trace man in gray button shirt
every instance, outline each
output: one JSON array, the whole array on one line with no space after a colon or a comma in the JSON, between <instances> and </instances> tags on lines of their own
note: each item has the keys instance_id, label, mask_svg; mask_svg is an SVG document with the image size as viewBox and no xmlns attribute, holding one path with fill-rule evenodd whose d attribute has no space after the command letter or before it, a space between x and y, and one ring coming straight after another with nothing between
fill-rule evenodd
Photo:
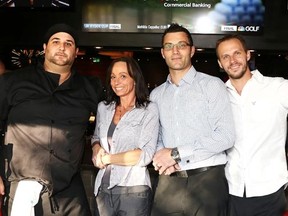
<instances>
[{"instance_id":1,"label":"man in gray button shirt","mask_svg":"<svg viewBox=\"0 0 288 216\"><path fill-rule=\"evenodd\" d=\"M224 172L224 166L227 160L225 151L233 146L235 137L231 108L225 86L221 79L199 72L192 66L191 59L195 53L195 49L191 35L187 29L177 24L172 24L164 33L162 37L162 47L161 52L169 69L169 74L166 81L161 85L152 91L150 97L158 105L160 116L160 130L157 151L153 159L153 163L155 170L159 172L159 180L156 186L155 195L152 212L152 216L172 215L214 216L218 215L225 216L227 211L228 191L227 181Z\"/></svg>"}]
</instances>

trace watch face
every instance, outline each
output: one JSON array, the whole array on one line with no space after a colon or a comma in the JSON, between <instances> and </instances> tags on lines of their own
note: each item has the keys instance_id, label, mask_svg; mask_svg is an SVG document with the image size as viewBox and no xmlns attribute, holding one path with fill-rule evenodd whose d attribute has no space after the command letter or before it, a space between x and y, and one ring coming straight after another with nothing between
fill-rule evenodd
<instances>
[{"instance_id":1,"label":"watch face","mask_svg":"<svg viewBox=\"0 0 288 216\"><path fill-rule=\"evenodd\" d=\"M172 152L172 156L175 157L179 154L178 153L176 149L173 149Z\"/></svg>"},{"instance_id":2,"label":"watch face","mask_svg":"<svg viewBox=\"0 0 288 216\"><path fill-rule=\"evenodd\" d=\"M171 154L171 156L174 158L172 159L179 157L179 153L177 149L175 148L173 148Z\"/></svg>"},{"instance_id":3,"label":"watch face","mask_svg":"<svg viewBox=\"0 0 288 216\"><path fill-rule=\"evenodd\" d=\"M177 148L173 148L171 152L171 156L177 163L181 161L180 155L178 149Z\"/></svg>"}]
</instances>

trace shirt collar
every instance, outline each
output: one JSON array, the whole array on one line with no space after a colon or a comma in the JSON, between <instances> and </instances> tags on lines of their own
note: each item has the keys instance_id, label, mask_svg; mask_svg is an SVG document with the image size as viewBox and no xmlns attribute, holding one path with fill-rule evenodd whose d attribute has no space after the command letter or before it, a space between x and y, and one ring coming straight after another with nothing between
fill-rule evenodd
<instances>
[{"instance_id":1,"label":"shirt collar","mask_svg":"<svg viewBox=\"0 0 288 216\"><path fill-rule=\"evenodd\" d=\"M264 76L256 69L256 70L251 71L252 75L251 79L247 81L250 82L254 82L261 83L263 80ZM233 85L231 83L230 79L228 79L225 84L228 89L235 89Z\"/></svg>"},{"instance_id":2,"label":"shirt collar","mask_svg":"<svg viewBox=\"0 0 288 216\"><path fill-rule=\"evenodd\" d=\"M197 72L195 68L193 67L195 66L191 66L187 73L185 74L179 83L179 85L180 85L185 82L185 83L189 84L193 84L192 83L195 78ZM173 84L171 80L171 78L170 73L167 77L166 83L169 84Z\"/></svg>"}]
</instances>

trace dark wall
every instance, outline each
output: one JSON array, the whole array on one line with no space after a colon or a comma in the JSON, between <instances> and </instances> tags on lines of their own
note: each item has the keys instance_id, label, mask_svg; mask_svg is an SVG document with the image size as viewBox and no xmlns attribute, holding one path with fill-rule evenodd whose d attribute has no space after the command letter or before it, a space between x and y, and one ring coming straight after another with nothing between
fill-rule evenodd
<instances>
[{"instance_id":1,"label":"dark wall","mask_svg":"<svg viewBox=\"0 0 288 216\"><path fill-rule=\"evenodd\" d=\"M37 46L42 45L42 38L45 32L48 28L51 25L58 22L66 22L78 29L78 26L81 25L81 18L79 9L76 4L74 9L70 11L58 11L46 9L47 10L33 9L23 9L5 8L1 8L0 15L0 27L1 31L0 44L2 46Z\"/></svg>"},{"instance_id":2,"label":"dark wall","mask_svg":"<svg viewBox=\"0 0 288 216\"><path fill-rule=\"evenodd\" d=\"M1 31L0 42L0 49L7 47L26 46L42 46L42 36L50 25L57 22L66 22L73 26L79 31L80 37L80 46L101 46L129 48L147 46L158 47L160 46L161 34L136 34L132 33L128 34L120 33L96 33L82 32L81 27L81 1L85 0L75 0L75 8L70 11L41 10L28 10L24 11L10 10L6 11L1 8L0 15L0 27ZM266 0L265 5L266 9L264 34L261 36L244 36L248 39L248 44L251 49L272 50L288 50L288 21L287 0L280 0L274 1L270 0ZM222 35L193 35L195 41L195 45L199 48L214 48L215 42Z\"/></svg>"}]
</instances>

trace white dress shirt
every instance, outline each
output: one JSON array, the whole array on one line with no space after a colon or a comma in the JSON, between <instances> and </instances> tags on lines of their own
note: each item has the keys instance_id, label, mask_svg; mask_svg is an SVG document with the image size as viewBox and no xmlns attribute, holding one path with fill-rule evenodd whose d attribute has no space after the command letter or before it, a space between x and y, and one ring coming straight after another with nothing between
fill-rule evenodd
<instances>
[{"instance_id":1,"label":"white dress shirt","mask_svg":"<svg viewBox=\"0 0 288 216\"><path fill-rule=\"evenodd\" d=\"M288 175L286 162L285 145L287 130L288 96L288 80L281 78L264 77L258 70L255 70L251 79L247 82L242 91L241 95L239 95L229 80L226 83L232 105L232 109L235 122L236 134L236 142L233 148L228 151L228 162L225 170L227 179L229 184L229 193L236 196L243 197L244 187L246 190L246 197L264 196L275 192L288 182Z\"/></svg>"}]
</instances>

